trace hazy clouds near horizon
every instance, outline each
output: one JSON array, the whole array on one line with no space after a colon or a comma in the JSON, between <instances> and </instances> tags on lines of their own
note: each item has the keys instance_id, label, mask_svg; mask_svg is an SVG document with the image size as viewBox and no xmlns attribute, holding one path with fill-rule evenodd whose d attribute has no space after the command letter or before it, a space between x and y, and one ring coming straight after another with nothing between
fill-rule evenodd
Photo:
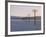
<instances>
[{"instance_id":1,"label":"hazy clouds near horizon","mask_svg":"<svg viewBox=\"0 0 46 37\"><path fill-rule=\"evenodd\" d=\"M10 15L13 16L18 16L22 17L29 16L34 16L34 14L33 10L36 9L36 16L41 16L41 6L29 6L17 5L11 5L10 8Z\"/></svg>"}]
</instances>

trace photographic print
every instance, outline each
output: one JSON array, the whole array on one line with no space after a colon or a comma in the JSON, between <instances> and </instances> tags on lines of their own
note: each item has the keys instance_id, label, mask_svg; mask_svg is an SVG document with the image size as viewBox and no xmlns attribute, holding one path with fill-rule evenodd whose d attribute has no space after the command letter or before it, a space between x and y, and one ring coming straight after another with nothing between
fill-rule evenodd
<instances>
[{"instance_id":1,"label":"photographic print","mask_svg":"<svg viewBox=\"0 0 46 37\"><path fill-rule=\"evenodd\" d=\"M8 35L12 35L25 34L33 34L37 33L35 34L39 33L43 33L44 31L43 32L44 28L43 26L44 26L43 20L44 22L44 14L43 16L44 12L44 9L43 11L44 5L43 4L39 4L29 3L25 3L13 2L8 2Z\"/></svg>"}]
</instances>

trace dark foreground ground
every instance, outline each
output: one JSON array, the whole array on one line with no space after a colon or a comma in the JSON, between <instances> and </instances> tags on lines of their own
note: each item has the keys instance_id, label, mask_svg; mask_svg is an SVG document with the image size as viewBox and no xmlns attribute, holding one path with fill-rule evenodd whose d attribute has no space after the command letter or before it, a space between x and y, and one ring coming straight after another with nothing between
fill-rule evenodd
<instances>
[{"instance_id":1,"label":"dark foreground ground","mask_svg":"<svg viewBox=\"0 0 46 37\"><path fill-rule=\"evenodd\" d=\"M25 19L26 20L19 19L15 19L11 18L11 30L12 32L17 31L29 31L40 30L41 28L41 18L40 16L38 20L38 17L36 17L37 19L36 18L36 23L34 25L34 19L27 20Z\"/></svg>"}]
</instances>

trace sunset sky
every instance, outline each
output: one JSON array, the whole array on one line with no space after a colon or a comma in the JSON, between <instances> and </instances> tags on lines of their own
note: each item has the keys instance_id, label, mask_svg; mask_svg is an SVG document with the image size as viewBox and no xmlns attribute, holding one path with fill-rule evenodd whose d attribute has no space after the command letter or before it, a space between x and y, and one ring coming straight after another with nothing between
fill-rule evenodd
<instances>
[{"instance_id":1,"label":"sunset sky","mask_svg":"<svg viewBox=\"0 0 46 37\"><path fill-rule=\"evenodd\" d=\"M10 15L13 16L17 16L24 17L30 15L32 18L34 15L33 9L34 10L35 8L36 12L36 16L41 16L41 6L30 6L18 5L10 5Z\"/></svg>"}]
</instances>

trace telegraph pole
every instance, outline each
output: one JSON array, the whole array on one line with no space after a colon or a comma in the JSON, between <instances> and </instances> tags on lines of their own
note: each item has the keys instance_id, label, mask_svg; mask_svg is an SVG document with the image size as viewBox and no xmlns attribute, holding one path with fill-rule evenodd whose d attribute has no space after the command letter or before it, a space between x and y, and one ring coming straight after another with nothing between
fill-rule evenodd
<instances>
[{"instance_id":1,"label":"telegraph pole","mask_svg":"<svg viewBox=\"0 0 46 37\"><path fill-rule=\"evenodd\" d=\"M33 10L34 14L34 24L36 24L36 10L35 9Z\"/></svg>"},{"instance_id":2,"label":"telegraph pole","mask_svg":"<svg viewBox=\"0 0 46 37\"><path fill-rule=\"evenodd\" d=\"M27 19L30 24L30 17L31 19L30 14L29 12L28 17L28 19Z\"/></svg>"}]
</instances>

